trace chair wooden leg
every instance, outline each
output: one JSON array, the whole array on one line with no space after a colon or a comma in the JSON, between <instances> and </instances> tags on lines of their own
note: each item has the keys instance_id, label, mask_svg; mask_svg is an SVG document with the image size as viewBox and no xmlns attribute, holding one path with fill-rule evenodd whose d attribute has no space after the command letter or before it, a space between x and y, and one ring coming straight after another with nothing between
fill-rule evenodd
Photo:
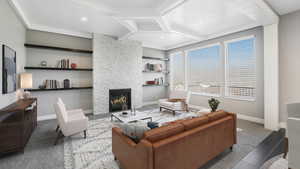
<instances>
[{"instance_id":1,"label":"chair wooden leg","mask_svg":"<svg viewBox=\"0 0 300 169\"><path fill-rule=\"evenodd\" d=\"M285 137L285 149L283 158L286 159L289 149L289 141L287 137Z\"/></svg>"},{"instance_id":2,"label":"chair wooden leg","mask_svg":"<svg viewBox=\"0 0 300 169\"><path fill-rule=\"evenodd\" d=\"M62 132L59 130L58 134L54 143L54 145L58 145L57 144L60 138L64 137L63 136Z\"/></svg>"},{"instance_id":3,"label":"chair wooden leg","mask_svg":"<svg viewBox=\"0 0 300 169\"><path fill-rule=\"evenodd\" d=\"M59 129L59 125L57 125L56 131L57 133Z\"/></svg>"},{"instance_id":4,"label":"chair wooden leg","mask_svg":"<svg viewBox=\"0 0 300 169\"><path fill-rule=\"evenodd\" d=\"M87 135L86 130L84 130L84 137L86 140Z\"/></svg>"}]
</instances>

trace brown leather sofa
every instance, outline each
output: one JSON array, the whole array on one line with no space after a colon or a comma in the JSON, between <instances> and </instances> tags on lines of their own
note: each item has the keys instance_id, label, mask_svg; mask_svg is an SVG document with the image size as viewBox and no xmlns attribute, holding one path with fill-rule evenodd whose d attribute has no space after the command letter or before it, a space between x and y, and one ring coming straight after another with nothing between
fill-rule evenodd
<instances>
[{"instance_id":1,"label":"brown leather sofa","mask_svg":"<svg viewBox=\"0 0 300 169\"><path fill-rule=\"evenodd\" d=\"M222 111L218 111L204 116L185 120L180 120L169 123L168 125L153 129L144 133L143 139L137 144L129 138L123 134L120 128L112 128L112 151L119 163L122 169L197 169L215 157L226 149L231 148L236 142L236 116L235 114Z\"/></svg>"}]
</instances>

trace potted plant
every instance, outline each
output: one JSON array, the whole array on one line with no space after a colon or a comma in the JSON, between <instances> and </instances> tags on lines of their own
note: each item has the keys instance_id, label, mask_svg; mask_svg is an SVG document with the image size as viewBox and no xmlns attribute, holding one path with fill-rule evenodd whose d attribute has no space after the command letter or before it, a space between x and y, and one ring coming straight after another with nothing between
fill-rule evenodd
<instances>
[{"instance_id":1,"label":"potted plant","mask_svg":"<svg viewBox=\"0 0 300 169\"><path fill-rule=\"evenodd\" d=\"M218 99L212 98L208 100L209 105L211 109L211 112L215 112L217 109L220 103L220 101L216 100Z\"/></svg>"}]
</instances>

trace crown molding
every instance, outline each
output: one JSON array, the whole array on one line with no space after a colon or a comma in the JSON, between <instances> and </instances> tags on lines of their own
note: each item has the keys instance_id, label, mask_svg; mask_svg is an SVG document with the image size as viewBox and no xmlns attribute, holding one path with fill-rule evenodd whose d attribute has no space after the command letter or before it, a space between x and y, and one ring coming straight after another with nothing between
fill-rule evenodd
<instances>
[{"instance_id":1,"label":"crown molding","mask_svg":"<svg viewBox=\"0 0 300 169\"><path fill-rule=\"evenodd\" d=\"M29 28L30 27L30 23L24 12L17 1L15 0L8 0L9 3L12 8L13 8L17 15L21 20L25 26L25 27Z\"/></svg>"},{"instance_id":2,"label":"crown molding","mask_svg":"<svg viewBox=\"0 0 300 169\"><path fill-rule=\"evenodd\" d=\"M74 31L63 29L55 28L46 26L38 25L33 25L31 24L29 28L29 29L34 30L47 32L60 34L73 36L85 38L91 39L93 38L93 34L92 33L88 33L82 32Z\"/></svg>"}]
</instances>

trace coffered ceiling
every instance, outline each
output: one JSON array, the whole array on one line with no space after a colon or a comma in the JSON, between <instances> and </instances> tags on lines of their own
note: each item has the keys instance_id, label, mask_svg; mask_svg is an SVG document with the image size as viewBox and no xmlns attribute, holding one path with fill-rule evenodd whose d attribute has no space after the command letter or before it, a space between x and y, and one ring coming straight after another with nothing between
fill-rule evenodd
<instances>
[{"instance_id":1,"label":"coffered ceiling","mask_svg":"<svg viewBox=\"0 0 300 169\"><path fill-rule=\"evenodd\" d=\"M230 33L254 27L278 22L278 17L266 3L262 0L162 0L9 0L23 19L28 28L38 30L60 33L91 38L93 33L99 33L114 36L120 39L129 39L141 41L144 46L166 50Z\"/></svg>"}]
</instances>

